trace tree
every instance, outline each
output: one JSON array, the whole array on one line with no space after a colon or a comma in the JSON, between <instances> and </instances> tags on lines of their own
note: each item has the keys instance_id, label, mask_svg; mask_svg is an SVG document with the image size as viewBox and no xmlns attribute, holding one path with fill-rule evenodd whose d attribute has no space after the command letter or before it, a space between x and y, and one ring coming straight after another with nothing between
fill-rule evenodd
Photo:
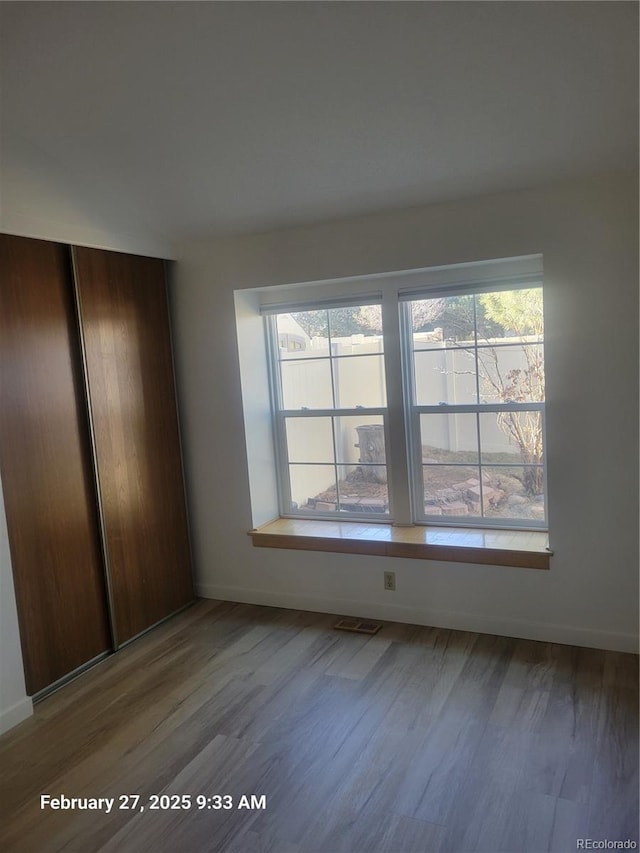
<instances>
[{"instance_id":1,"label":"tree","mask_svg":"<svg viewBox=\"0 0 640 853\"><path fill-rule=\"evenodd\" d=\"M360 326L363 333L374 334L382 334L382 313L380 305L366 305L353 309L355 313L354 317L356 324Z\"/></svg>"},{"instance_id":2,"label":"tree","mask_svg":"<svg viewBox=\"0 0 640 853\"><path fill-rule=\"evenodd\" d=\"M432 320L443 328L443 337L475 357L475 348L471 343L477 333L477 343L486 345L477 350L481 397L503 403L516 402L521 403L540 402L544 401L544 362L541 350L530 344L543 343L543 313L542 292L539 288L511 291L498 291L475 296L467 295L415 302L413 306L433 303ZM534 496L542 493L544 486L542 468L533 466L540 465L543 457L542 426L541 412L501 412L497 414L498 427L519 447L524 473L521 479L527 495ZM525 366L503 372L500 358L501 348L494 345L499 338L519 338Z\"/></svg>"},{"instance_id":3,"label":"tree","mask_svg":"<svg viewBox=\"0 0 640 853\"><path fill-rule=\"evenodd\" d=\"M382 333L382 313L380 304L367 305L339 308L301 312L296 312L291 315L310 337L328 337L329 326L332 337L345 337L355 334L375 335ZM425 299L413 303L413 314L412 319L414 332L432 327L441 317L446 304L445 299Z\"/></svg>"},{"instance_id":4,"label":"tree","mask_svg":"<svg viewBox=\"0 0 640 853\"><path fill-rule=\"evenodd\" d=\"M446 299L434 298L436 299L429 299L417 300L412 303L412 327L414 332L429 331L437 324L441 324L445 314L446 308Z\"/></svg>"},{"instance_id":5,"label":"tree","mask_svg":"<svg viewBox=\"0 0 640 853\"><path fill-rule=\"evenodd\" d=\"M542 402L544 398L544 362L541 350L530 343L543 341L543 311L542 292L540 288L490 293L479 296L478 303L485 318L500 329L504 335L517 338L528 345L522 346L525 367L508 370L504 376L500 368L498 347L492 346L478 351L482 385L486 393L502 402ZM519 448L523 466L540 465L543 457L543 440L542 417L540 412L499 412L497 418L499 427ZM522 481L527 495L534 496L542 493L544 486L542 467L525 467ZM485 343L492 343L485 337Z\"/></svg>"},{"instance_id":6,"label":"tree","mask_svg":"<svg viewBox=\"0 0 640 853\"><path fill-rule=\"evenodd\" d=\"M373 335L382 333L382 317L380 305L366 305L331 309L300 312L296 312L291 315L300 325L310 337L328 337L330 327L331 337L348 337L355 334L364 334Z\"/></svg>"},{"instance_id":7,"label":"tree","mask_svg":"<svg viewBox=\"0 0 640 853\"><path fill-rule=\"evenodd\" d=\"M441 317L445 304L445 299L426 299L413 302L412 307L412 326L414 331L430 330ZM376 333L382 333L382 314L380 305L365 305L357 309L356 321L361 324L366 331Z\"/></svg>"},{"instance_id":8,"label":"tree","mask_svg":"<svg viewBox=\"0 0 640 853\"><path fill-rule=\"evenodd\" d=\"M296 312L291 315L302 327L310 337L320 337L327 338L329 334L329 321L331 328L331 336L336 337L343 337L366 332L366 328L359 315L360 308L356 307L335 308L329 311L319 310L300 312Z\"/></svg>"},{"instance_id":9,"label":"tree","mask_svg":"<svg viewBox=\"0 0 640 853\"><path fill-rule=\"evenodd\" d=\"M302 312L295 312L291 313L291 317L299 324L309 337L328 337L328 331L327 316L325 311L306 311Z\"/></svg>"},{"instance_id":10,"label":"tree","mask_svg":"<svg viewBox=\"0 0 640 853\"><path fill-rule=\"evenodd\" d=\"M498 327L517 336L535 336L542 340L543 334L543 311L542 292L540 288L511 291L500 291L484 294L479 297L479 302L484 311L484 315Z\"/></svg>"}]
</instances>

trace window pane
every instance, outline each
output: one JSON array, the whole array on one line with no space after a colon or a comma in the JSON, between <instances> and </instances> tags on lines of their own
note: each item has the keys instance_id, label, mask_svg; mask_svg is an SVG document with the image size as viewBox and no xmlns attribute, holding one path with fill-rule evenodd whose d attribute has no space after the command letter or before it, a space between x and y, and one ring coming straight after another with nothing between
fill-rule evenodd
<instances>
[{"instance_id":1,"label":"window pane","mask_svg":"<svg viewBox=\"0 0 640 853\"><path fill-rule=\"evenodd\" d=\"M330 363L329 359L310 360L282 362L280 366L281 370L283 405L285 409L316 408L333 408L333 402Z\"/></svg>"},{"instance_id":2,"label":"window pane","mask_svg":"<svg viewBox=\"0 0 640 853\"><path fill-rule=\"evenodd\" d=\"M541 521L545 520L544 480L542 467L524 466L515 466L506 468L492 467L483 468L485 501L485 516L494 517Z\"/></svg>"},{"instance_id":3,"label":"window pane","mask_svg":"<svg viewBox=\"0 0 640 853\"><path fill-rule=\"evenodd\" d=\"M362 513L376 515L388 515L389 510L386 466L354 465L352 466L338 466L339 487L340 495L340 508L343 512Z\"/></svg>"},{"instance_id":4,"label":"window pane","mask_svg":"<svg viewBox=\"0 0 640 853\"><path fill-rule=\"evenodd\" d=\"M333 362L335 393L336 399L335 404L337 408L374 407L386 406L386 397L383 355L373 355L369 356L336 358Z\"/></svg>"},{"instance_id":5,"label":"window pane","mask_svg":"<svg viewBox=\"0 0 640 853\"><path fill-rule=\"evenodd\" d=\"M423 469L424 497L424 509L425 515L460 516L481 516L480 490L480 474L479 467L469 466L425 465Z\"/></svg>"},{"instance_id":6,"label":"window pane","mask_svg":"<svg viewBox=\"0 0 640 853\"><path fill-rule=\"evenodd\" d=\"M354 336L364 336L368 337L381 335L382 331L381 305L368 305L364 306L357 306L328 309L329 326L332 342L341 341L348 344L348 339Z\"/></svg>"},{"instance_id":7,"label":"window pane","mask_svg":"<svg viewBox=\"0 0 640 853\"><path fill-rule=\"evenodd\" d=\"M329 342L328 338L315 338L307 343L307 348L303 349L301 343L298 350L298 342L288 342L289 350L280 349L280 357L281 361L321 358L322 357L329 358Z\"/></svg>"},{"instance_id":8,"label":"window pane","mask_svg":"<svg viewBox=\"0 0 640 853\"><path fill-rule=\"evenodd\" d=\"M335 357L355 355L375 355L383 353L383 340L381 335L366 335L361 334L348 337L331 338L331 354Z\"/></svg>"},{"instance_id":9,"label":"window pane","mask_svg":"<svg viewBox=\"0 0 640 853\"><path fill-rule=\"evenodd\" d=\"M335 430L337 461L341 463L356 463L384 465L386 461L385 454L385 438L383 420L382 416L373 416L364 414L360 416L344 417L335 418Z\"/></svg>"},{"instance_id":10,"label":"window pane","mask_svg":"<svg viewBox=\"0 0 640 853\"><path fill-rule=\"evenodd\" d=\"M478 463L478 447L477 422L475 414L421 414L420 419L420 425L422 448L422 462L427 463Z\"/></svg>"},{"instance_id":11,"label":"window pane","mask_svg":"<svg viewBox=\"0 0 640 853\"><path fill-rule=\"evenodd\" d=\"M323 513L336 511L336 497L335 470L332 465L301 465L291 464L289 468L290 487L292 504L291 511L314 512Z\"/></svg>"},{"instance_id":12,"label":"window pane","mask_svg":"<svg viewBox=\"0 0 640 853\"><path fill-rule=\"evenodd\" d=\"M429 352L423 351L414 353L415 391L417 405L460 404L477 403L475 367L475 356L473 351L445 349Z\"/></svg>"},{"instance_id":13,"label":"window pane","mask_svg":"<svg viewBox=\"0 0 640 853\"><path fill-rule=\"evenodd\" d=\"M484 464L503 463L520 465L524 463L541 464L543 460L542 412L520 411L518 412L480 413L480 439L482 460Z\"/></svg>"},{"instance_id":14,"label":"window pane","mask_svg":"<svg viewBox=\"0 0 640 853\"><path fill-rule=\"evenodd\" d=\"M286 418L286 430L288 457L290 462L300 463L319 462L334 463L333 440L331 426L331 418L303 418Z\"/></svg>"},{"instance_id":15,"label":"window pane","mask_svg":"<svg viewBox=\"0 0 640 853\"><path fill-rule=\"evenodd\" d=\"M328 318L326 310L317 310L315 311L297 312L277 315L277 335L280 359L329 356Z\"/></svg>"},{"instance_id":16,"label":"window pane","mask_svg":"<svg viewBox=\"0 0 640 853\"><path fill-rule=\"evenodd\" d=\"M496 403L538 403L544 400L542 288L414 300L409 304L415 381L413 405L438 407L431 413L421 415L414 453L425 500L417 514L462 524L483 518L527 523L544 521L543 412L528 411L511 413L486 411ZM320 417L288 417L277 422L285 431L287 454L280 476L291 485L292 512L308 514L389 516L384 417L366 414L368 409L387 405L380 306L357 306L285 313L276 317L278 357L284 408L333 411ZM451 413L456 404L479 411ZM340 415L345 408L362 411L359 415Z\"/></svg>"},{"instance_id":17,"label":"window pane","mask_svg":"<svg viewBox=\"0 0 640 853\"><path fill-rule=\"evenodd\" d=\"M528 339L542 341L544 332L543 319L543 306L542 287L508 291L500 291L475 295L479 344L486 340L513 339Z\"/></svg>"},{"instance_id":18,"label":"window pane","mask_svg":"<svg viewBox=\"0 0 640 853\"><path fill-rule=\"evenodd\" d=\"M474 326L474 305L473 296L460 296L411 301L411 313L414 349L436 347L440 341L444 347L457 346L464 342L473 344L475 339Z\"/></svg>"},{"instance_id":19,"label":"window pane","mask_svg":"<svg viewBox=\"0 0 640 853\"><path fill-rule=\"evenodd\" d=\"M544 398L544 365L543 346L536 344L520 344L503 346L483 346L478 348L479 378L481 403L520 402L542 402Z\"/></svg>"},{"instance_id":20,"label":"window pane","mask_svg":"<svg viewBox=\"0 0 640 853\"><path fill-rule=\"evenodd\" d=\"M281 314L276 316L278 346L280 359L301 358L311 358L329 355L329 346L327 312L323 311L298 312L291 314Z\"/></svg>"}]
</instances>

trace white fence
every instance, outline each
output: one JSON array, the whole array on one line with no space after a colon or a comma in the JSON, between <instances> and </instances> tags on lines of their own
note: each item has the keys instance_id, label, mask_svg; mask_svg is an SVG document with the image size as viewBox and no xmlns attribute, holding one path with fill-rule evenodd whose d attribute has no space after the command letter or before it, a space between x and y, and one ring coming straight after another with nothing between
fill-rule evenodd
<instances>
[{"instance_id":1,"label":"white fence","mask_svg":"<svg viewBox=\"0 0 640 853\"><path fill-rule=\"evenodd\" d=\"M416 347L426 347L415 355L416 400L419 404L430 405L477 402L475 355L461 343L454 345L433 339L433 333L426 333L423 338L416 336ZM372 407L385 405L385 381L381 337L357 335L332 341L332 356L358 356L333 360L334 368L333 385L339 407ZM282 382L285 409L304 409L333 408L331 367L326 339L316 338L305 352L282 353ZM446 461L448 453L477 452L477 423L475 414L444 413L422 416L422 443L424 448L435 448L438 461ZM333 463L333 441L330 418L289 420L288 431L289 461L300 463ZM512 370L527 370L525 347L538 346L532 341L518 339L500 339L498 345L480 351L481 367L479 384L482 402L505 402L491 388L490 378L502 377L503 385ZM338 463L346 466L338 472L340 479L360 461L357 427L365 424L382 423L382 419L363 412L360 417L339 418L336 440ZM292 499L300 505L335 483L332 468L306 465L292 470ZM495 414L482 414L480 423L482 450L486 454L501 454L501 460L521 464L520 450L499 427Z\"/></svg>"}]
</instances>

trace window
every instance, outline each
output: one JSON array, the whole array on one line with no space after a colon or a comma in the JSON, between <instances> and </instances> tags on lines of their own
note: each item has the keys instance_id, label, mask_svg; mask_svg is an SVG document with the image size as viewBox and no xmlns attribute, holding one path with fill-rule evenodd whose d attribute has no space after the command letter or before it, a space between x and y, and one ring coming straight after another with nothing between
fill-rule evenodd
<instances>
[{"instance_id":1,"label":"window","mask_svg":"<svg viewBox=\"0 0 640 853\"><path fill-rule=\"evenodd\" d=\"M436 287L430 281L412 289L392 281L374 301L354 293L353 302L341 297L323 307L303 300L265 306L280 513L285 516L477 527L546 529L544 446L544 343L541 274L522 274L492 275L479 265L477 279L460 285L455 279L458 268L444 268Z\"/></svg>"},{"instance_id":2,"label":"window","mask_svg":"<svg viewBox=\"0 0 640 853\"><path fill-rule=\"evenodd\" d=\"M386 400L384 352L380 305L357 305L276 314L268 318L279 474L280 504L284 514L365 518L389 518L385 438Z\"/></svg>"},{"instance_id":3,"label":"window","mask_svg":"<svg viewBox=\"0 0 640 853\"><path fill-rule=\"evenodd\" d=\"M413 299L404 305L405 343L411 380L408 387L414 509L417 521L495 524L514 526L543 526L546 522L544 460L544 377L542 287L528 287L520 289L494 290Z\"/></svg>"}]
</instances>

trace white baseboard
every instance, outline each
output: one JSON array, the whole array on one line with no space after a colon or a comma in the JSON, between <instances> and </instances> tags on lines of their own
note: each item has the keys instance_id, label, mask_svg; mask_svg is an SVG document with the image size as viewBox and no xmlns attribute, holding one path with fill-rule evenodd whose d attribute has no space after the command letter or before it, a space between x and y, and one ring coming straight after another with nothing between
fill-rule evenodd
<instances>
[{"instance_id":1,"label":"white baseboard","mask_svg":"<svg viewBox=\"0 0 640 853\"><path fill-rule=\"evenodd\" d=\"M379 619L444 628L614 651L638 653L638 635L603 631L578 627L454 611L441 611L420 607L341 599L322 598L264 590L202 584L195 587L197 595L204 598L218 599L236 602L351 616L369 619Z\"/></svg>"},{"instance_id":2,"label":"white baseboard","mask_svg":"<svg viewBox=\"0 0 640 853\"><path fill-rule=\"evenodd\" d=\"M5 710L0 711L0 735L22 722L33 714L33 704L30 697L26 697Z\"/></svg>"}]
</instances>

